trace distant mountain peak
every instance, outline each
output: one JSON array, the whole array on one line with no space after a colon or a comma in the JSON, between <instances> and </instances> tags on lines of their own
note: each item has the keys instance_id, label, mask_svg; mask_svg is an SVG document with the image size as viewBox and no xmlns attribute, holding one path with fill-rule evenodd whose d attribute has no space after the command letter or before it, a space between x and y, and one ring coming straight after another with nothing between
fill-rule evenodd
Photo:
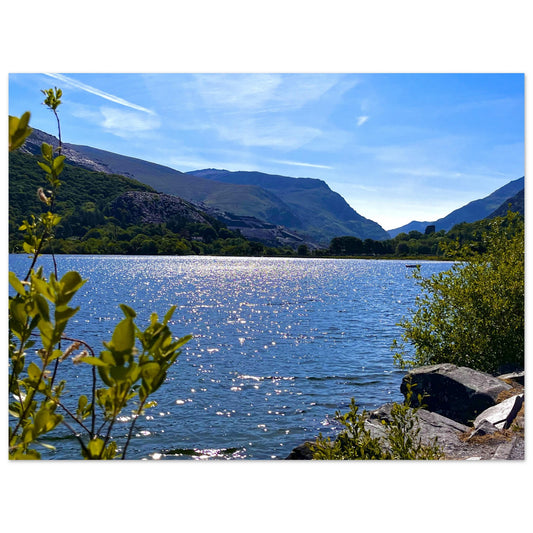
<instances>
[{"instance_id":1,"label":"distant mountain peak","mask_svg":"<svg viewBox=\"0 0 533 533\"><path fill-rule=\"evenodd\" d=\"M437 231L443 230L448 231L457 224L464 222L475 222L483 219L489 216L503 204L524 189L525 178L523 177L511 181L484 198L474 200L459 208L453 211L444 217L432 222L421 222L415 220L403 226L388 231L392 238L403 232L407 233L414 230L423 232L428 225L435 225Z\"/></svg>"}]
</instances>

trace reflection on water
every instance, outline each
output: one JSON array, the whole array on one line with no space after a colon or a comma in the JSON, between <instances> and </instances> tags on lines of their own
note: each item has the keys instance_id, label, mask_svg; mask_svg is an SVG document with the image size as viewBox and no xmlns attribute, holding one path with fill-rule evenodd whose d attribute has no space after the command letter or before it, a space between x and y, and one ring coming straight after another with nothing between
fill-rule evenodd
<instances>
[{"instance_id":1,"label":"reflection on water","mask_svg":"<svg viewBox=\"0 0 533 533\"><path fill-rule=\"evenodd\" d=\"M169 373L168 382L158 391L157 406L136 422L136 434L129 447L129 458L164 459L262 459L286 457L292 448L307 439L336 430L332 418L336 410L346 410L352 397L364 408L371 409L389 401L400 400L399 385L403 373L394 369L390 344L400 334L396 324L413 304L418 288L402 261L197 257L58 256L60 273L77 269L88 281L75 299L82 308L69 325L69 333L90 343L98 351L122 316L118 305L123 302L137 310L139 325L147 324L152 311L162 316L171 305L178 305L170 326L176 336L194 335ZM87 369L80 365L68 367L70 392L74 397L89 380ZM55 438L64 439L55 458L78 458L77 444L64 431ZM28 258L10 255L10 269L22 274L28 266ZM449 268L450 263L422 263L422 273L427 275ZM45 270L51 271L51 258L42 258ZM128 412L120 423L126 432Z\"/></svg>"}]
</instances>

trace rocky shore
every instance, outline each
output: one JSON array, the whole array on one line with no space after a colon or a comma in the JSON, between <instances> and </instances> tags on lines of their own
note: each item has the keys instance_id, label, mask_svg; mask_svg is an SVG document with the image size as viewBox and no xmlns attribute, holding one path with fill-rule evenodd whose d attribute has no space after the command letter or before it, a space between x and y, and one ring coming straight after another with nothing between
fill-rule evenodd
<instances>
[{"instance_id":1,"label":"rocky shore","mask_svg":"<svg viewBox=\"0 0 533 533\"><path fill-rule=\"evenodd\" d=\"M402 380L401 391L406 397L410 382L413 393L411 405L418 408L418 396L421 396L423 408L417 410L416 415L420 431L420 439L428 444L436 439L447 460L525 460L524 425L524 371L497 376L450 364L441 364L416 368L406 374ZM370 413L366 424L373 437L380 437L386 434L381 420L389 418L392 404L387 404ZM287 459L293 460L312 459L312 453L309 447L310 442L306 442L292 450Z\"/></svg>"}]
</instances>

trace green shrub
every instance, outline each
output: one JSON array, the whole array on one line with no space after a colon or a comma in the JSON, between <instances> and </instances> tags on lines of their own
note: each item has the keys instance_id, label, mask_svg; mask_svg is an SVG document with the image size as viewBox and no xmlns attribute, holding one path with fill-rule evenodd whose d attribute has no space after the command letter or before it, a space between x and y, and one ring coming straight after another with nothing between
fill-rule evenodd
<instances>
[{"instance_id":1,"label":"green shrub","mask_svg":"<svg viewBox=\"0 0 533 533\"><path fill-rule=\"evenodd\" d=\"M313 459L320 460L426 460L443 458L443 454L435 439L433 443L428 445L422 442L416 414L420 407L414 408L410 407L412 392L409 384L405 404L394 403L391 409L390 419L383 419L381 423L385 431L385 437L373 437L370 430L365 423L368 419L368 414L365 410L360 414L354 399L351 400L350 411L344 414L336 412L336 418L344 428L332 443L331 438L324 438L321 433L311 448L313 452Z\"/></svg>"},{"instance_id":2,"label":"green shrub","mask_svg":"<svg viewBox=\"0 0 533 533\"><path fill-rule=\"evenodd\" d=\"M423 291L416 301L416 309L410 319L405 319L399 324L403 329L401 341L393 341L396 362L401 368L441 363L450 363L492 373L524 367L524 219L516 213L509 212L506 217L491 220L488 231L483 233L481 241L482 254L477 246L448 246L447 254L464 260L454 264L450 270L424 278L420 271L413 273ZM409 345L415 350L413 356L406 353Z\"/></svg>"}]
</instances>

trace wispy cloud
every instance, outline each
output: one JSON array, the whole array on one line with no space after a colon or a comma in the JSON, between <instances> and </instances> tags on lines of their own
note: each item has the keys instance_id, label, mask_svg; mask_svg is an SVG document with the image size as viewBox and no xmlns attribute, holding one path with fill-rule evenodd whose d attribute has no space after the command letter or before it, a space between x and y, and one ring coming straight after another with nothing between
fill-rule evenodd
<instances>
[{"instance_id":1,"label":"wispy cloud","mask_svg":"<svg viewBox=\"0 0 533 533\"><path fill-rule=\"evenodd\" d=\"M359 116L357 121L357 125L358 127L364 124L369 118L369 116Z\"/></svg>"},{"instance_id":2,"label":"wispy cloud","mask_svg":"<svg viewBox=\"0 0 533 533\"><path fill-rule=\"evenodd\" d=\"M100 97L120 105L150 114L156 114L151 110L130 102L117 96L107 93L96 88L69 77L60 74L52 73L43 73L46 75L62 82L70 86Z\"/></svg>"},{"instance_id":3,"label":"wispy cloud","mask_svg":"<svg viewBox=\"0 0 533 533\"><path fill-rule=\"evenodd\" d=\"M200 95L203 105L216 109L222 108L228 112L278 112L297 109L320 98L337 84L341 78L337 75L270 74L210 74L196 76L194 91Z\"/></svg>"},{"instance_id":4,"label":"wispy cloud","mask_svg":"<svg viewBox=\"0 0 533 533\"><path fill-rule=\"evenodd\" d=\"M271 160L275 163L283 164L287 165L303 167L317 168L324 169L332 169L335 168L327 165L325 165L308 163L302 162L283 160Z\"/></svg>"},{"instance_id":5,"label":"wispy cloud","mask_svg":"<svg viewBox=\"0 0 533 533\"><path fill-rule=\"evenodd\" d=\"M311 142L315 143L324 136L324 131L330 129L329 116L344 93L355 85L355 79L348 84L343 75L331 74L318 75L308 74L197 74L186 86L187 111L193 123L205 130L206 123L217 134L219 139L245 147L260 147L285 150L294 150ZM319 101L324 105L317 105Z\"/></svg>"},{"instance_id":6,"label":"wispy cloud","mask_svg":"<svg viewBox=\"0 0 533 533\"><path fill-rule=\"evenodd\" d=\"M95 124L112 134L122 138L141 137L147 133L159 128L161 124L159 118L154 115L148 115L127 109L119 109L107 106L102 106L97 109L91 107L80 105L72 105L71 110L73 116L84 119L93 124Z\"/></svg>"},{"instance_id":7,"label":"wispy cloud","mask_svg":"<svg viewBox=\"0 0 533 533\"><path fill-rule=\"evenodd\" d=\"M159 127L160 123L159 118L152 116L147 117L144 115L134 112L107 107L102 107L100 110L104 119L100 125L112 133L119 136L128 137L132 135L137 135L141 133L151 131Z\"/></svg>"},{"instance_id":8,"label":"wispy cloud","mask_svg":"<svg viewBox=\"0 0 533 533\"><path fill-rule=\"evenodd\" d=\"M217 123L212 126L221 138L228 141L237 142L243 146L248 147L274 147L286 150L297 149L314 139L322 134L322 131L316 128L292 123L286 119L272 120L255 120L250 118L242 120L237 123Z\"/></svg>"}]
</instances>

